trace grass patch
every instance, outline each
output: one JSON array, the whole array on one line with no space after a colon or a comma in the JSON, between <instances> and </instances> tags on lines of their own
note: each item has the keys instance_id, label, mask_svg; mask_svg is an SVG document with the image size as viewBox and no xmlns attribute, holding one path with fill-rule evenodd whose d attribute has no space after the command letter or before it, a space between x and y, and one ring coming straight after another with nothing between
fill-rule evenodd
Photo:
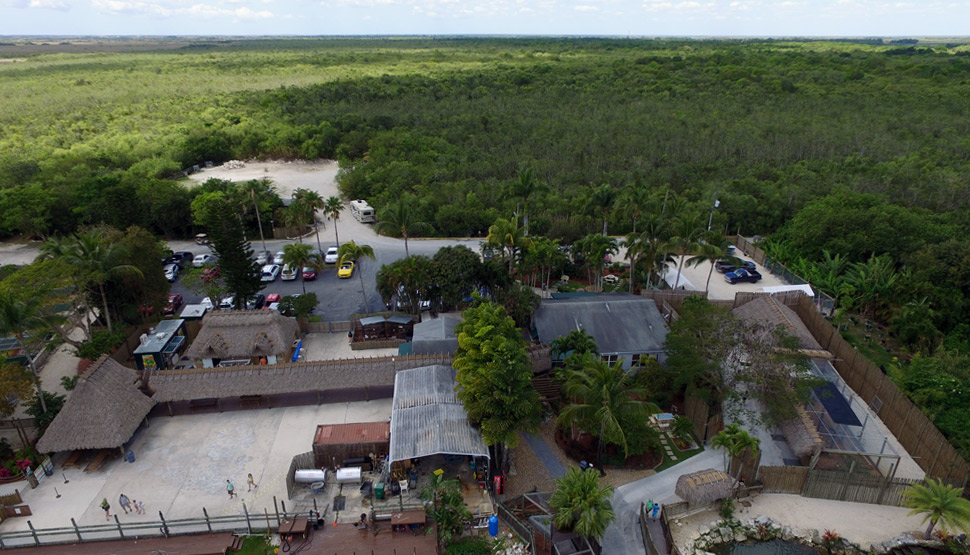
<instances>
[{"instance_id":1,"label":"grass patch","mask_svg":"<svg viewBox=\"0 0 970 555\"><path fill-rule=\"evenodd\" d=\"M322 316L318 315L308 316L308 322L322 322Z\"/></svg>"},{"instance_id":2,"label":"grass patch","mask_svg":"<svg viewBox=\"0 0 970 555\"><path fill-rule=\"evenodd\" d=\"M682 451L677 450L675 445L674 449L678 460L674 461L664 453L664 461L654 469L656 472L660 472L676 465L704 451L703 445L695 449Z\"/></svg>"},{"instance_id":3,"label":"grass patch","mask_svg":"<svg viewBox=\"0 0 970 555\"><path fill-rule=\"evenodd\" d=\"M273 554L275 547L270 544L268 536L262 535L254 535L245 537L241 550L232 552L237 555L262 555Z\"/></svg>"}]
</instances>

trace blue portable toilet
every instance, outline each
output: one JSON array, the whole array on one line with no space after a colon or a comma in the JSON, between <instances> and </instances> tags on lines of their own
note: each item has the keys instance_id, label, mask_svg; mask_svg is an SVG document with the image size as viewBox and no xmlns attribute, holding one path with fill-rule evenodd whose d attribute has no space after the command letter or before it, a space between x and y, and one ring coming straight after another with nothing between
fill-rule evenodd
<instances>
[{"instance_id":1,"label":"blue portable toilet","mask_svg":"<svg viewBox=\"0 0 970 555\"><path fill-rule=\"evenodd\" d=\"M498 518L495 514L488 518L488 530L491 537L496 537L498 533Z\"/></svg>"},{"instance_id":2,"label":"blue portable toilet","mask_svg":"<svg viewBox=\"0 0 970 555\"><path fill-rule=\"evenodd\" d=\"M125 458L129 463L133 463L135 460L135 456L132 450L128 449L130 450L127 450Z\"/></svg>"}]
</instances>

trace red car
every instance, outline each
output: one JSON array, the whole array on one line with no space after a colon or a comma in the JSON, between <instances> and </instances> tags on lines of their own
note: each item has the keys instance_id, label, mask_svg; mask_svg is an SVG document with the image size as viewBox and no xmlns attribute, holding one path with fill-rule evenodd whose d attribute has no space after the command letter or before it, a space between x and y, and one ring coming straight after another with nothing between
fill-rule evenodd
<instances>
[{"instance_id":1,"label":"red car","mask_svg":"<svg viewBox=\"0 0 970 555\"><path fill-rule=\"evenodd\" d=\"M171 294L168 298L168 304L164 307L163 312L166 315L174 314L177 310L183 303L183 298L181 294Z\"/></svg>"},{"instance_id":2,"label":"red car","mask_svg":"<svg viewBox=\"0 0 970 555\"><path fill-rule=\"evenodd\" d=\"M265 303L263 307L265 309L269 309L272 303L279 303L281 299L281 295L274 293L266 295Z\"/></svg>"},{"instance_id":3,"label":"red car","mask_svg":"<svg viewBox=\"0 0 970 555\"><path fill-rule=\"evenodd\" d=\"M304 281L312 281L317 278L317 274L314 268L310 267L303 267L302 272L303 277Z\"/></svg>"}]
</instances>

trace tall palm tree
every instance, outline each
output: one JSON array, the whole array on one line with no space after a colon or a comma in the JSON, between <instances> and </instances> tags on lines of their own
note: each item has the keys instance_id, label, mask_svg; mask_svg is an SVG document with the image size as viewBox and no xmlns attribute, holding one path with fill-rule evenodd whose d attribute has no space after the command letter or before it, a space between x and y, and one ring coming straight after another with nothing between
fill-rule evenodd
<instances>
[{"instance_id":1,"label":"tall palm tree","mask_svg":"<svg viewBox=\"0 0 970 555\"><path fill-rule=\"evenodd\" d=\"M618 251L618 243L615 238L609 237L605 235L595 234L590 234L574 243L574 252L577 252L583 256L588 269L591 269L595 278L595 285L602 288L602 277L607 255L615 255Z\"/></svg>"},{"instance_id":2,"label":"tall palm tree","mask_svg":"<svg viewBox=\"0 0 970 555\"><path fill-rule=\"evenodd\" d=\"M529 236L529 222L528 203L529 199L543 188L542 184L535 178L532 169L527 169L518 173L517 180L512 182L509 188L509 192L512 197L521 201L521 209L523 217L523 236Z\"/></svg>"},{"instance_id":3,"label":"tall palm tree","mask_svg":"<svg viewBox=\"0 0 970 555\"><path fill-rule=\"evenodd\" d=\"M263 250L267 250L263 229L261 223L260 205L268 206L268 198L275 193L275 189L271 182L267 179L255 179L243 183L238 186L245 194L254 207Z\"/></svg>"},{"instance_id":4,"label":"tall palm tree","mask_svg":"<svg viewBox=\"0 0 970 555\"><path fill-rule=\"evenodd\" d=\"M126 253L122 245L105 241L99 234L91 232L74 235L66 243L58 240L49 240L49 244L41 248L41 257L55 257L60 258L75 268L82 281L97 288L101 298L104 314L109 331L114 331L104 286L109 279L127 276L143 277L141 270L133 265L120 263Z\"/></svg>"},{"instance_id":5,"label":"tall palm tree","mask_svg":"<svg viewBox=\"0 0 970 555\"><path fill-rule=\"evenodd\" d=\"M736 264L740 264L740 259L729 254L729 248L731 244L723 234L719 232L706 232L694 252L694 256L686 261L687 266L699 266L705 263L709 263L709 274L706 283L705 292L709 291L709 287L714 268L715 262L720 261L730 262Z\"/></svg>"},{"instance_id":6,"label":"tall palm tree","mask_svg":"<svg viewBox=\"0 0 970 555\"><path fill-rule=\"evenodd\" d=\"M335 235L335 239L338 246L340 246L338 230L337 229L337 222L339 219L341 211L344 210L345 206L342 200L336 196L331 196L326 199L323 211L333 219Z\"/></svg>"},{"instance_id":7,"label":"tall palm tree","mask_svg":"<svg viewBox=\"0 0 970 555\"><path fill-rule=\"evenodd\" d=\"M355 261L355 270L358 274L360 281L362 293L364 300L364 312L367 313L367 301L361 266L362 259L366 257L376 261L376 258L373 249L370 245L357 245L353 240L338 247L339 265L347 261Z\"/></svg>"},{"instance_id":8,"label":"tall palm tree","mask_svg":"<svg viewBox=\"0 0 970 555\"><path fill-rule=\"evenodd\" d=\"M305 266L312 266L316 259L311 254L311 245L300 243L298 244L288 244L283 246L283 263L296 270L303 268ZM301 284L303 288L303 293L306 294L305 281L301 280Z\"/></svg>"},{"instance_id":9,"label":"tall palm tree","mask_svg":"<svg viewBox=\"0 0 970 555\"><path fill-rule=\"evenodd\" d=\"M626 185L620 193L619 200L625 212L631 216L633 223L632 234L636 235L638 221L642 215L646 212L650 204L649 189L641 178L637 177L633 183Z\"/></svg>"},{"instance_id":10,"label":"tall palm tree","mask_svg":"<svg viewBox=\"0 0 970 555\"><path fill-rule=\"evenodd\" d=\"M615 520L615 514L610 501L613 494L613 486L601 485L597 473L594 469L581 470L577 467L570 467L566 474L556 480L556 488L549 500L549 505L555 512L553 522L556 527L565 530L572 530L587 538L601 538L609 524Z\"/></svg>"},{"instance_id":11,"label":"tall palm tree","mask_svg":"<svg viewBox=\"0 0 970 555\"><path fill-rule=\"evenodd\" d=\"M606 236L607 232L608 218L613 209L616 198L616 192L612 185L608 184L603 184L592 189L587 200L586 207L588 211L593 212L602 218L603 224L602 235Z\"/></svg>"},{"instance_id":12,"label":"tall palm tree","mask_svg":"<svg viewBox=\"0 0 970 555\"><path fill-rule=\"evenodd\" d=\"M629 453L626 433L620 422L644 422L650 414L660 412L657 406L644 400L649 394L647 388L636 380L633 373L624 372L621 360L611 365L590 353L584 353L577 364L566 370L564 383L565 398L570 399L570 403L562 409L557 420L560 426L577 428L598 436L598 463L602 466L602 455L604 444L611 443L621 446L625 456Z\"/></svg>"},{"instance_id":13,"label":"tall palm tree","mask_svg":"<svg viewBox=\"0 0 970 555\"><path fill-rule=\"evenodd\" d=\"M673 222L673 236L670 241L671 251L679 256L678 269L677 275L673 289L678 287L683 268L687 255L694 254L700 247L700 241L701 235L704 231L700 215L696 213L686 213L682 217L676 218Z\"/></svg>"},{"instance_id":14,"label":"tall palm tree","mask_svg":"<svg viewBox=\"0 0 970 555\"><path fill-rule=\"evenodd\" d=\"M320 194L315 191L307 189L298 189L292 194L296 200L310 215L311 222L314 228L319 251L322 252L322 248L319 235L319 226L316 217L317 210L322 210L326 207L326 202Z\"/></svg>"},{"instance_id":15,"label":"tall palm tree","mask_svg":"<svg viewBox=\"0 0 970 555\"><path fill-rule=\"evenodd\" d=\"M909 514L916 515L923 515L923 522L928 521L928 525L924 533L924 538L929 539L934 527L939 523L952 529L970 530L970 501L962 497L963 490L954 487L929 477L924 484L915 484L906 489L903 493L904 499L903 505L912 509Z\"/></svg>"},{"instance_id":16,"label":"tall palm tree","mask_svg":"<svg viewBox=\"0 0 970 555\"><path fill-rule=\"evenodd\" d=\"M740 428L739 424L735 423L726 427L712 438L711 442L712 448L721 448L725 450L725 471L729 471L729 467L728 456L732 459L739 457L749 449L755 454L759 449L760 443L760 439L751 435L746 431ZM743 464L739 458L739 462L736 479L741 473Z\"/></svg>"},{"instance_id":17,"label":"tall palm tree","mask_svg":"<svg viewBox=\"0 0 970 555\"><path fill-rule=\"evenodd\" d=\"M519 253L524 249L528 248L533 244L531 240L523 234L521 229L513 222L500 218L489 228L489 233L486 239L486 244L493 247L497 247L503 250L508 260L509 274L512 274L515 261Z\"/></svg>"},{"instance_id":18,"label":"tall palm tree","mask_svg":"<svg viewBox=\"0 0 970 555\"><path fill-rule=\"evenodd\" d=\"M631 276L630 291L633 292L634 278L638 264L642 261L647 264L647 287L651 284L651 274L656 273L663 273L670 258L669 227L669 222L662 214L652 213L645 213L642 230L638 233L630 235L626 241L628 247L627 258L631 259Z\"/></svg>"},{"instance_id":19,"label":"tall palm tree","mask_svg":"<svg viewBox=\"0 0 970 555\"><path fill-rule=\"evenodd\" d=\"M430 233L433 229L428 223L417 220L418 216L416 211L413 196L403 196L395 203L389 206L381 213L381 217L375 226L375 230L378 234L385 235L398 236L403 237L406 254L409 258L408 241L409 235Z\"/></svg>"},{"instance_id":20,"label":"tall palm tree","mask_svg":"<svg viewBox=\"0 0 970 555\"><path fill-rule=\"evenodd\" d=\"M13 335L17 342L18 349L24 353L36 387L38 396L40 400L42 412L46 413L47 409L39 377L33 359L28 350L25 340L27 332L45 328L48 324L40 312L40 297L32 296L24 300L16 297L11 291L0 292L0 333Z\"/></svg>"}]
</instances>

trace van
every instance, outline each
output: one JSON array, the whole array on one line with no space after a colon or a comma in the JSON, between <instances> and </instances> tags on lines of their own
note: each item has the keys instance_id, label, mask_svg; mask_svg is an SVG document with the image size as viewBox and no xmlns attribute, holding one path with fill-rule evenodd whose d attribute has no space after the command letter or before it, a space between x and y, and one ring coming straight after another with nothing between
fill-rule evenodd
<instances>
[{"instance_id":1,"label":"van","mask_svg":"<svg viewBox=\"0 0 970 555\"><path fill-rule=\"evenodd\" d=\"M357 221L364 223L371 223L375 221L375 210L364 200L356 199L358 200L352 200L350 204L351 213Z\"/></svg>"}]
</instances>

